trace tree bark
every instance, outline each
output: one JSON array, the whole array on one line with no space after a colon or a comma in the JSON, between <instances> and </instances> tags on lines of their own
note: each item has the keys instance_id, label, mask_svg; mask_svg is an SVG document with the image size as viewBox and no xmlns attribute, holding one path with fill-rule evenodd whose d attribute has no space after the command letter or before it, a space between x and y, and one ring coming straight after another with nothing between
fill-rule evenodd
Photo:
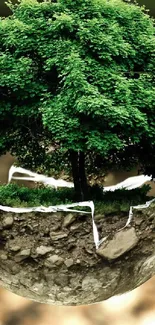
<instances>
[{"instance_id":1,"label":"tree bark","mask_svg":"<svg viewBox=\"0 0 155 325\"><path fill-rule=\"evenodd\" d=\"M79 151L77 152L73 150L70 150L70 158L72 169L73 180L74 184L75 194L76 200L83 201L88 199L88 188L86 175L85 168L85 157L83 152Z\"/></svg>"},{"instance_id":2,"label":"tree bark","mask_svg":"<svg viewBox=\"0 0 155 325\"><path fill-rule=\"evenodd\" d=\"M79 152L79 170L80 180L82 192L83 198L83 200L88 200L88 187L86 175L85 168L85 156L83 152Z\"/></svg>"}]
</instances>

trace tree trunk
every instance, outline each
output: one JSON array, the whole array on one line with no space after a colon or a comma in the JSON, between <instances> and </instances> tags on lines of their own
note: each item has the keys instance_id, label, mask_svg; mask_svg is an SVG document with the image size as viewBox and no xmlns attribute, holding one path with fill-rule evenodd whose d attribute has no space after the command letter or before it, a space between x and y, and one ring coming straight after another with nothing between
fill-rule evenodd
<instances>
[{"instance_id":1,"label":"tree trunk","mask_svg":"<svg viewBox=\"0 0 155 325\"><path fill-rule=\"evenodd\" d=\"M84 153L80 151L79 152L73 151L75 150L70 150L70 159L72 168L72 172L74 184L75 194L76 200L81 201L87 200L88 198L88 188L85 170L85 158Z\"/></svg>"},{"instance_id":2,"label":"tree trunk","mask_svg":"<svg viewBox=\"0 0 155 325\"><path fill-rule=\"evenodd\" d=\"M88 187L86 175L85 168L85 156L83 152L79 152L79 171L81 186L82 191L83 195L83 199L86 200L88 200Z\"/></svg>"}]
</instances>

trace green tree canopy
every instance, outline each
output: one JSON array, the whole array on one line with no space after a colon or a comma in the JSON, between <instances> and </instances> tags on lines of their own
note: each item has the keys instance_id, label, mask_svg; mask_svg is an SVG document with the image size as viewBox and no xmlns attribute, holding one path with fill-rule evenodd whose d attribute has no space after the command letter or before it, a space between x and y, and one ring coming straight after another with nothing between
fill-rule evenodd
<instances>
[{"instance_id":1,"label":"green tree canopy","mask_svg":"<svg viewBox=\"0 0 155 325\"><path fill-rule=\"evenodd\" d=\"M6 18L1 18L0 24L0 152L9 150L24 162L31 161L31 168L46 160L46 148L55 141L63 151L67 153L71 163L75 188L79 198L85 199L87 195L87 188L85 172L85 155L96 155L109 163L128 162L138 159L143 165L151 166L155 153L155 116L154 112L155 92L154 72L155 68L155 31L153 21L145 12L144 8L118 0L72 0L44 1L40 3L36 0L21 0L18 5L9 4L14 14ZM151 158L147 159L150 152Z\"/></svg>"}]
</instances>

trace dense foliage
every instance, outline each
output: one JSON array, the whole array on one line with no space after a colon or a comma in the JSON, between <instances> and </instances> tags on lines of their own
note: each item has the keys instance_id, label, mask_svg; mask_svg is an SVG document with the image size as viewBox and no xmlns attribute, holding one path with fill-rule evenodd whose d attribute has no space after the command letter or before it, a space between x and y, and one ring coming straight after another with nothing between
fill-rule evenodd
<instances>
[{"instance_id":1,"label":"dense foliage","mask_svg":"<svg viewBox=\"0 0 155 325\"><path fill-rule=\"evenodd\" d=\"M42 164L48 169L50 156L46 154L47 148L53 144L58 146L60 152L65 154L71 163L75 188L78 198L84 199L88 196L85 170L85 156L97 158L110 166L117 164L127 166L140 160L151 174L155 156L155 116L154 112L155 94L154 88L155 84L154 76L155 62L155 43L153 22L141 7L118 0L74 0L44 1L40 3L36 0L21 0L18 5L9 4L13 13L10 17L0 20L0 153L9 150L19 158L23 165L34 168Z\"/></svg>"}]
</instances>

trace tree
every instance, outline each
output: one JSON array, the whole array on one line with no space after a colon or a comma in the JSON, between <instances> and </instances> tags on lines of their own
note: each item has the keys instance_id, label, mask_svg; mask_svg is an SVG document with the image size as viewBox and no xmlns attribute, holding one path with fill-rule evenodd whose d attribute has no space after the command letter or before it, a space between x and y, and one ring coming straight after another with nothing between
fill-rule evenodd
<instances>
[{"instance_id":1,"label":"tree","mask_svg":"<svg viewBox=\"0 0 155 325\"><path fill-rule=\"evenodd\" d=\"M152 148L151 155L153 160L155 155L155 116L154 112L155 94L154 90L155 84L154 76L155 48L154 28L153 21L144 10L137 5L117 0L61 0L52 2L47 0L40 3L36 0L21 0L18 5L14 5L9 1L9 6L14 14L0 21L0 99L0 147L1 153L9 150L19 158L25 164L31 161L31 168L36 167L39 163L46 162L46 147L55 142L59 145L59 149L67 154L72 167L72 172L77 199L87 199L88 195L87 179L85 169L85 155L95 155L110 164L118 163L125 164L137 159L143 161L143 165L147 166L148 160L144 162L143 155L147 148Z\"/></svg>"}]
</instances>

